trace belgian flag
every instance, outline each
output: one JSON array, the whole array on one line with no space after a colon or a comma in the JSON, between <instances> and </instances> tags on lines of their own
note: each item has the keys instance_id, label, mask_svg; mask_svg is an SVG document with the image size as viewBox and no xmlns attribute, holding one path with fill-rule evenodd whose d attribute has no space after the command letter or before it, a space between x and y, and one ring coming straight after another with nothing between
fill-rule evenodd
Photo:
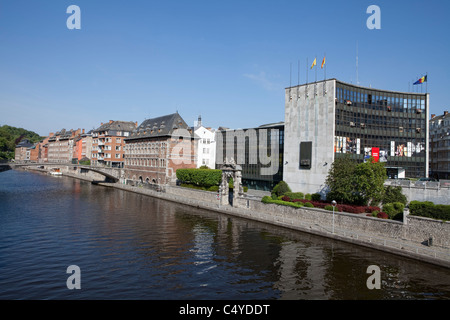
<instances>
[{"instance_id":1,"label":"belgian flag","mask_svg":"<svg viewBox=\"0 0 450 320\"><path fill-rule=\"evenodd\" d=\"M416 81L413 85L423 84L423 83L427 82L427 75L420 78L420 79Z\"/></svg>"}]
</instances>

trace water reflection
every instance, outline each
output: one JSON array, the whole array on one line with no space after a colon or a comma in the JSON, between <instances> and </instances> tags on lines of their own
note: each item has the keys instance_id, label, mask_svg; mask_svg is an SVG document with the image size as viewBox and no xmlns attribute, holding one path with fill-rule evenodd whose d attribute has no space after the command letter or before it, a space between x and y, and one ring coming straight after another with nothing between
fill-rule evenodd
<instances>
[{"instance_id":1,"label":"water reflection","mask_svg":"<svg viewBox=\"0 0 450 320\"><path fill-rule=\"evenodd\" d=\"M0 287L0 298L9 299L275 299L449 299L450 286L448 270L400 257L312 235L151 198L137 194L94 185L70 178L57 178L17 171L2 173L0 184ZM76 292L65 287L67 265L77 264L82 270L82 289ZM369 290L365 284L369 275L365 272L370 265L377 265L381 268L382 290Z\"/></svg>"}]
</instances>

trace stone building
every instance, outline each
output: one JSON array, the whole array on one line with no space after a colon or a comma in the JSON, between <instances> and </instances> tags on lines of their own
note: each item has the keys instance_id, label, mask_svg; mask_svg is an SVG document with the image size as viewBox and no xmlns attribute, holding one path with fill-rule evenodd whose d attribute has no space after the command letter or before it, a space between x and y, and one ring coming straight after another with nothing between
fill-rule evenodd
<instances>
[{"instance_id":1,"label":"stone building","mask_svg":"<svg viewBox=\"0 0 450 320\"><path fill-rule=\"evenodd\" d=\"M81 134L81 129L73 130L74 129L68 130L63 129L57 132L48 139L48 163L71 163L73 156L73 150L75 139Z\"/></svg>"},{"instance_id":2,"label":"stone building","mask_svg":"<svg viewBox=\"0 0 450 320\"><path fill-rule=\"evenodd\" d=\"M430 176L439 179L450 179L450 116L446 110L442 115L438 116L432 114L429 122L430 124Z\"/></svg>"},{"instance_id":3,"label":"stone building","mask_svg":"<svg viewBox=\"0 0 450 320\"><path fill-rule=\"evenodd\" d=\"M15 161L18 162L30 161L30 148L34 147L34 144L32 143L27 139L23 139L16 145L15 150Z\"/></svg>"},{"instance_id":4,"label":"stone building","mask_svg":"<svg viewBox=\"0 0 450 320\"><path fill-rule=\"evenodd\" d=\"M178 113L175 113L143 121L130 136L126 138L125 159L124 175L127 180L140 183L155 184L170 184L176 182L176 170L180 168L196 168L196 146L194 134L192 130Z\"/></svg>"},{"instance_id":5,"label":"stone building","mask_svg":"<svg viewBox=\"0 0 450 320\"><path fill-rule=\"evenodd\" d=\"M92 131L92 150L91 165L103 165L113 167L123 167L124 163L124 153L125 139L130 135L132 131L136 129L137 123L130 121L115 121L111 120L107 123L101 123L100 127Z\"/></svg>"},{"instance_id":6,"label":"stone building","mask_svg":"<svg viewBox=\"0 0 450 320\"><path fill-rule=\"evenodd\" d=\"M326 192L325 181L334 159L347 156L358 162L367 161L371 156L377 161L384 162L389 178L419 178L428 176L428 124L429 94L388 91L348 84L334 79L285 88L285 137L283 178L294 191L300 191L305 193Z\"/></svg>"}]
</instances>

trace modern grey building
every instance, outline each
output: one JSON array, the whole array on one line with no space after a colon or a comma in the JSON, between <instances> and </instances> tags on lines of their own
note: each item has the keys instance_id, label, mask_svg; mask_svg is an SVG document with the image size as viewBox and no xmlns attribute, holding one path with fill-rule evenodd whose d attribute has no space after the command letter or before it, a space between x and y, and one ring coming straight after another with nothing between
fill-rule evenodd
<instances>
[{"instance_id":1,"label":"modern grey building","mask_svg":"<svg viewBox=\"0 0 450 320\"><path fill-rule=\"evenodd\" d=\"M266 124L255 128L237 129L231 129L219 128L216 132L216 168L219 169L226 159L230 160L232 158L236 164L240 165L242 169L242 181L243 185L251 189L268 191L272 190L275 185L282 180L283 176L284 132L284 122Z\"/></svg>"},{"instance_id":2,"label":"modern grey building","mask_svg":"<svg viewBox=\"0 0 450 320\"><path fill-rule=\"evenodd\" d=\"M385 162L389 178L416 178L428 176L428 126L429 94L400 92L381 90L353 85L334 79L285 88L285 137L283 178L294 191L300 191L305 193L326 192L325 180L334 160L347 154L353 159L359 162L367 161L372 155L378 161Z\"/></svg>"}]
</instances>

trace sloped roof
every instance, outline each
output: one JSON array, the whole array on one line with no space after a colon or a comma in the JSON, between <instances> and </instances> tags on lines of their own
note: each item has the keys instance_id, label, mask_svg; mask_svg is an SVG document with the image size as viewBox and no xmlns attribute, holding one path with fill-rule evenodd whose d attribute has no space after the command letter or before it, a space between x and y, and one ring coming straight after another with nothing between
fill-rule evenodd
<instances>
[{"instance_id":1,"label":"sloped roof","mask_svg":"<svg viewBox=\"0 0 450 320\"><path fill-rule=\"evenodd\" d=\"M177 129L183 129L188 130L192 135L192 130L178 113L175 113L167 115L150 119L147 119L140 124L131 134L126 140L130 140L137 139L158 137L169 136Z\"/></svg>"},{"instance_id":2,"label":"sloped roof","mask_svg":"<svg viewBox=\"0 0 450 320\"><path fill-rule=\"evenodd\" d=\"M20 141L16 146L16 148L29 148L35 145L32 143L27 139L24 139Z\"/></svg>"},{"instance_id":3,"label":"sloped roof","mask_svg":"<svg viewBox=\"0 0 450 320\"><path fill-rule=\"evenodd\" d=\"M130 121L111 121L113 122L109 122L105 123L98 128L92 131L94 132L109 131L111 130L116 131L124 131L129 132L133 131L136 127L134 122Z\"/></svg>"}]
</instances>

